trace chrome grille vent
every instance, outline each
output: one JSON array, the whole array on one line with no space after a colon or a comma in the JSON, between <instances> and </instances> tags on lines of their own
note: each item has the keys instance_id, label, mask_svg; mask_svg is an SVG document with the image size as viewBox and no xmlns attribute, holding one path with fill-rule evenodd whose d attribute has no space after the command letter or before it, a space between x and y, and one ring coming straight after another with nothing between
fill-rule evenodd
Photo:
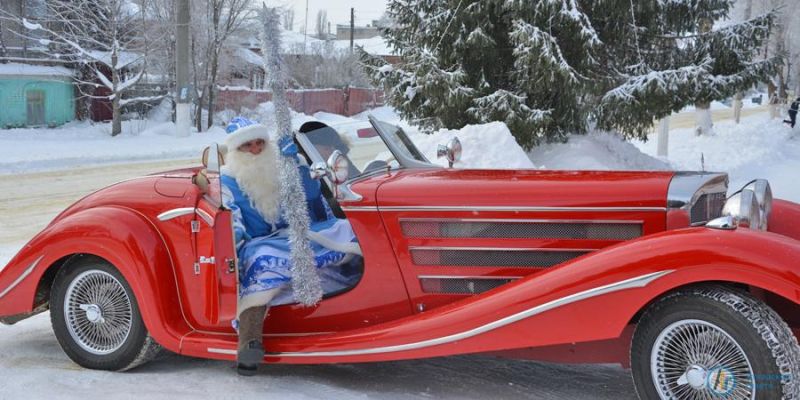
<instances>
[{"instance_id":1,"label":"chrome grille vent","mask_svg":"<svg viewBox=\"0 0 800 400\"><path fill-rule=\"evenodd\" d=\"M541 238L566 239L630 240L642 235L642 225L638 223L578 222L574 223L566 222L532 222L498 221L486 222L482 221L412 220L401 220L402 233L407 237L475 238Z\"/></svg>"},{"instance_id":2,"label":"chrome grille vent","mask_svg":"<svg viewBox=\"0 0 800 400\"><path fill-rule=\"evenodd\" d=\"M493 266L545 268L553 266L580 256L589 252L585 250L549 251L545 250L488 249L466 249L411 248L411 255L414 264L422 266L432 265L451 266Z\"/></svg>"},{"instance_id":3,"label":"chrome grille vent","mask_svg":"<svg viewBox=\"0 0 800 400\"><path fill-rule=\"evenodd\" d=\"M469 278L427 277L420 277L420 284L423 292L428 293L463 294L476 294L484 292L514 281L517 278Z\"/></svg>"},{"instance_id":4,"label":"chrome grille vent","mask_svg":"<svg viewBox=\"0 0 800 400\"><path fill-rule=\"evenodd\" d=\"M703 224L721 216L726 197L725 193L710 193L701 195L690 209L690 223L693 225Z\"/></svg>"}]
</instances>

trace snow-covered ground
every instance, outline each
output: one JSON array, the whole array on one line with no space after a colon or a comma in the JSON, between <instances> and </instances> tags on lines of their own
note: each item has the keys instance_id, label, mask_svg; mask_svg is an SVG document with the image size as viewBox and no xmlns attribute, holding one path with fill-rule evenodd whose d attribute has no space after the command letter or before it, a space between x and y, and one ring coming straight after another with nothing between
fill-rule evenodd
<instances>
[{"instance_id":1,"label":"snow-covered ground","mask_svg":"<svg viewBox=\"0 0 800 400\"><path fill-rule=\"evenodd\" d=\"M257 376L250 378L239 377L233 369L233 363L198 359L169 355L127 373L119 373L85 370L72 363L61 350L49 326L49 314L42 314L11 327L0 325L0 399L154 399L174 400L183 399L253 399L257 398L299 400L314 399L337 400L366 399L553 399L635 399L629 373L616 365L562 365L499 359L480 356L466 356L421 360L363 364L319 365L263 365Z\"/></svg>"},{"instance_id":2,"label":"snow-covered ground","mask_svg":"<svg viewBox=\"0 0 800 400\"><path fill-rule=\"evenodd\" d=\"M82 370L62 353L50 328L47 313L9 327L0 325L0 399L28 397L92 399L105 398L248 398L263 396L292 399L408 399L457 398L626 399L635 397L628 372L617 366L603 365L569 366L471 356L372 364L304 366L265 365L255 379L240 378L233 372L231 363L193 359L171 355L125 374ZM635 169L668 169L699 170L702 153L705 170L730 171L732 189L755 177L769 178L776 196L800 202L800 188L791 181L800 167L800 135L763 113L744 118L740 126L728 121L716 122L714 136L696 137L693 129L674 129L670 135L669 159L657 159L655 135L647 142L625 142L609 132L571 137L569 143L544 145L527 153L517 145L504 123L493 123L423 135L400 119L389 107L370 111L377 118L402 125L427 157L441 164L435 157L436 146L457 135L465 146L460 168ZM121 137L109 138L107 124L74 123L54 130L19 129L0 131L0 189L14 175L27 174L37 186L49 181L66 191L47 204L47 186L34 188L5 185L6 197L0 199L0 228L14 230L27 222L18 205L34 194L51 208L37 217L36 224L45 224L69 197L68 183L77 176L103 173L103 164L125 164L112 170L144 168L155 160L196 159L206 144L223 141L224 133L220 127L185 138L175 138L172 122L126 121ZM21 237L0 231L0 268L23 244ZM352 118L321 113L314 116L295 114L293 120L295 127L312 118L334 124L365 120L366 113ZM56 171L78 167L83 170L29 174L33 171ZM253 111L258 114L269 110L268 105ZM149 161L141 166L130 161Z\"/></svg>"}]
</instances>

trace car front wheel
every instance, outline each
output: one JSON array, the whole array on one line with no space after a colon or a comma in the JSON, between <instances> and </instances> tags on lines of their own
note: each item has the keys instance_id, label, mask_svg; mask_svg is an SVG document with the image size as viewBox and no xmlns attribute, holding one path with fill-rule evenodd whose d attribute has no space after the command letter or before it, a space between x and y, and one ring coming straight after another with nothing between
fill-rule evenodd
<instances>
[{"instance_id":1,"label":"car front wheel","mask_svg":"<svg viewBox=\"0 0 800 400\"><path fill-rule=\"evenodd\" d=\"M154 357L161 348L149 335L141 318L136 300L130 287L120 273L110 264L102 259L80 256L81 258L62 268L57 275L51 290L50 305L51 322L56 336L63 350L76 363L86 368L103 370L122 371L130 369L142 364Z\"/></svg>"},{"instance_id":2,"label":"car front wheel","mask_svg":"<svg viewBox=\"0 0 800 400\"><path fill-rule=\"evenodd\" d=\"M641 399L800 399L800 348L792 331L777 313L761 301L747 294L720 287L691 289L670 294L651 306L642 317L635 331L631 351L632 373L636 390Z\"/></svg>"}]
</instances>

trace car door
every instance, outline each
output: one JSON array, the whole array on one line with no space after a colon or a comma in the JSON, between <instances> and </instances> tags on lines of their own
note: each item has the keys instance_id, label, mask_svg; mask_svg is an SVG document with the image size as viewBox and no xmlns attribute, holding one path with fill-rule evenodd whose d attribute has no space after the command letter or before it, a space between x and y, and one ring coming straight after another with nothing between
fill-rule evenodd
<instances>
[{"instance_id":1,"label":"car door","mask_svg":"<svg viewBox=\"0 0 800 400\"><path fill-rule=\"evenodd\" d=\"M231 211L223 207L219 169L221 158L208 160L208 156L204 154L204 162L209 166L194 177L195 184L200 188L201 194L198 198L191 223L191 242L193 266L181 272L185 275L193 275L185 281L194 283L194 287L187 287L188 299L187 309L195 329L202 330L227 332L232 331L231 321L236 318L238 278L236 256L233 235Z\"/></svg>"}]
</instances>

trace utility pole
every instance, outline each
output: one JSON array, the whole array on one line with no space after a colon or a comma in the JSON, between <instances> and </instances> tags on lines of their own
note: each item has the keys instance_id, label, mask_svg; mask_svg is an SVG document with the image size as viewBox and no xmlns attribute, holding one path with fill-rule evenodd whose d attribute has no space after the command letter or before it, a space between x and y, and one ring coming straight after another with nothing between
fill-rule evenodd
<instances>
[{"instance_id":1,"label":"utility pole","mask_svg":"<svg viewBox=\"0 0 800 400\"><path fill-rule=\"evenodd\" d=\"M189 136L190 132L190 107L189 102L191 98L190 94L189 71L189 25L190 21L189 4L189 0L176 0L176 7L176 97L176 120L177 136Z\"/></svg>"},{"instance_id":2,"label":"utility pole","mask_svg":"<svg viewBox=\"0 0 800 400\"><path fill-rule=\"evenodd\" d=\"M304 45L303 52L305 55L306 51L307 31L308 21L308 0L306 0L305 18L304 29Z\"/></svg>"},{"instance_id":3,"label":"utility pole","mask_svg":"<svg viewBox=\"0 0 800 400\"><path fill-rule=\"evenodd\" d=\"M354 46L354 8L351 8L350 30L350 50L352 53Z\"/></svg>"}]
</instances>

